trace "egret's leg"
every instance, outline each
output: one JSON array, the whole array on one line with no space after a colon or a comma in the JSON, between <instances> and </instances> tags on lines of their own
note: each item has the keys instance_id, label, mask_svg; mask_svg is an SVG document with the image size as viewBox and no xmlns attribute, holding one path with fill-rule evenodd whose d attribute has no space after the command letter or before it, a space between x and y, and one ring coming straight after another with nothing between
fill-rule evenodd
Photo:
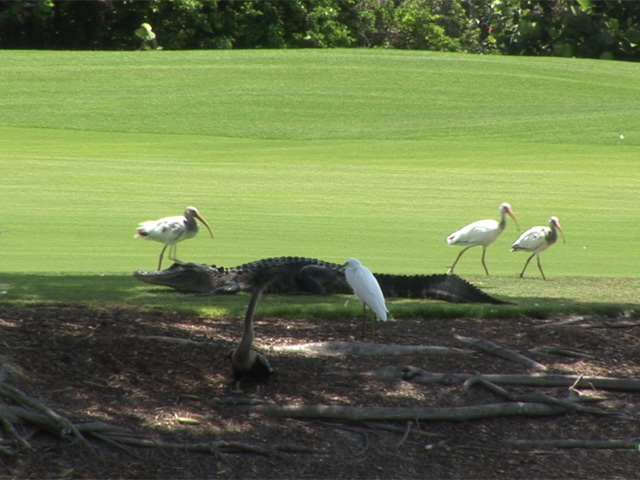
<instances>
[{"instance_id":1,"label":"egret's leg","mask_svg":"<svg viewBox=\"0 0 640 480\"><path fill-rule=\"evenodd\" d=\"M159 258L158 270L161 270L161 267L164 253L167 247L167 245L165 245L161 251Z\"/></svg>"},{"instance_id":2,"label":"egret's leg","mask_svg":"<svg viewBox=\"0 0 640 480\"><path fill-rule=\"evenodd\" d=\"M487 276L489 276L489 273L485 263L485 259L486 247L483 246L482 254L481 261L482 259L482 264L485 270Z\"/></svg>"},{"instance_id":3,"label":"egret's leg","mask_svg":"<svg viewBox=\"0 0 640 480\"><path fill-rule=\"evenodd\" d=\"M542 275L543 280L547 280L546 279L545 275L541 266L539 254L537 257L537 261L539 269Z\"/></svg>"},{"instance_id":4,"label":"egret's leg","mask_svg":"<svg viewBox=\"0 0 640 480\"><path fill-rule=\"evenodd\" d=\"M524 278L524 274L527 267L530 261L535 255L535 253L528 258L522 271L520 275L521 278Z\"/></svg>"},{"instance_id":5,"label":"egret's leg","mask_svg":"<svg viewBox=\"0 0 640 480\"><path fill-rule=\"evenodd\" d=\"M363 341L366 339L367 325L368 318L367 317L367 309L365 305L363 305L363 324L362 339Z\"/></svg>"},{"instance_id":6,"label":"egret's leg","mask_svg":"<svg viewBox=\"0 0 640 480\"><path fill-rule=\"evenodd\" d=\"M371 319L371 343L375 343L376 334L375 330L376 326L377 318L375 314L372 314Z\"/></svg>"},{"instance_id":7,"label":"egret's leg","mask_svg":"<svg viewBox=\"0 0 640 480\"><path fill-rule=\"evenodd\" d=\"M459 253L459 254L453 264L449 269L447 273L450 274L452 274L456 265L460 258L468 249L472 247L473 246L469 246L465 248Z\"/></svg>"}]
</instances>

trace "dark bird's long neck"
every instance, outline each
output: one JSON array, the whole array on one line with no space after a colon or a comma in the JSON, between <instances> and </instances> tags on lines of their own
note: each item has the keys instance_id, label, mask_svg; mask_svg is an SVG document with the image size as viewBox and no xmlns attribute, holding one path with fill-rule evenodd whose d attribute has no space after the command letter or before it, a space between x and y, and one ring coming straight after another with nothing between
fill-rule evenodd
<instances>
[{"instance_id":1,"label":"dark bird's long neck","mask_svg":"<svg viewBox=\"0 0 640 480\"><path fill-rule=\"evenodd\" d=\"M254 335L253 321L256 307L262 295L263 289L258 287L254 292L250 301L245 317L244 332L238 346L233 354L233 362L238 366L240 366L251 360L251 352Z\"/></svg>"}]
</instances>

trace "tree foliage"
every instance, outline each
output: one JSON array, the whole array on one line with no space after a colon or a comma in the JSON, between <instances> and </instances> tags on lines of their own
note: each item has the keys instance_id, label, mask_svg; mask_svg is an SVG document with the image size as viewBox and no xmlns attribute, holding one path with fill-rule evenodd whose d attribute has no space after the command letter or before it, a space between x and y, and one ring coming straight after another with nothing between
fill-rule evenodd
<instances>
[{"instance_id":1,"label":"tree foliage","mask_svg":"<svg viewBox=\"0 0 640 480\"><path fill-rule=\"evenodd\" d=\"M96 49L127 50L139 48L191 49L299 48L369 47L525 55L549 55L612 59L637 60L640 56L640 2L619 0L178 0L121 1L109 0L78 2L46 0L0 0L0 48L49 49ZM137 33L143 24L148 24L157 36L152 44Z\"/></svg>"}]
</instances>

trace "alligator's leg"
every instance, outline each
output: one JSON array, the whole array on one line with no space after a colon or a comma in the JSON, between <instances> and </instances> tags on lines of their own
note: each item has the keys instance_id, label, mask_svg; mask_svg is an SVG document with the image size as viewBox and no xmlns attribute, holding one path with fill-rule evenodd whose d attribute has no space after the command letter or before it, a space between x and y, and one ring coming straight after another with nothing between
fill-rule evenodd
<instances>
[{"instance_id":1,"label":"alligator's leg","mask_svg":"<svg viewBox=\"0 0 640 480\"><path fill-rule=\"evenodd\" d=\"M298 276L299 282L305 291L317 295L324 295L328 286L330 286L335 280L337 276L337 272L331 269L325 267L314 265L307 265L301 269Z\"/></svg>"},{"instance_id":2,"label":"alligator's leg","mask_svg":"<svg viewBox=\"0 0 640 480\"><path fill-rule=\"evenodd\" d=\"M240 285L236 282L232 282L216 288L208 292L196 294L196 296L204 296L225 295L229 295L236 294L241 291Z\"/></svg>"}]
</instances>

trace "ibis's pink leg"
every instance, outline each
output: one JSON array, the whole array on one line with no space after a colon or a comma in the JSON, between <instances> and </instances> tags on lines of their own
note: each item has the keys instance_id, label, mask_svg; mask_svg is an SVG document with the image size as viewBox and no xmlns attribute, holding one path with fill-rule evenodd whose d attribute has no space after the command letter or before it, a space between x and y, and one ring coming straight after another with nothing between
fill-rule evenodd
<instances>
[{"instance_id":1,"label":"ibis's pink leg","mask_svg":"<svg viewBox=\"0 0 640 480\"><path fill-rule=\"evenodd\" d=\"M535 255L535 253L528 258L522 271L520 275L521 278L524 278L524 274L527 267L530 261Z\"/></svg>"},{"instance_id":2,"label":"ibis's pink leg","mask_svg":"<svg viewBox=\"0 0 640 480\"><path fill-rule=\"evenodd\" d=\"M453 264L449 269L447 273L450 274L452 274L457 263L460 258L468 249L476 245L472 245L463 249L459 254Z\"/></svg>"},{"instance_id":3,"label":"ibis's pink leg","mask_svg":"<svg viewBox=\"0 0 640 480\"><path fill-rule=\"evenodd\" d=\"M542 275L543 280L547 280L546 279L545 275L541 266L539 254L537 257L537 261L539 269Z\"/></svg>"},{"instance_id":4,"label":"ibis's pink leg","mask_svg":"<svg viewBox=\"0 0 640 480\"><path fill-rule=\"evenodd\" d=\"M165 245L162 250L160 254L159 259L158 270L161 270L161 266L163 258L164 253L167 247L167 245Z\"/></svg>"},{"instance_id":5,"label":"ibis's pink leg","mask_svg":"<svg viewBox=\"0 0 640 480\"><path fill-rule=\"evenodd\" d=\"M486 247L483 246L482 257L481 256L482 262L482 264L485 270L487 276L489 276L489 273L485 263L485 259Z\"/></svg>"},{"instance_id":6,"label":"ibis's pink leg","mask_svg":"<svg viewBox=\"0 0 640 480\"><path fill-rule=\"evenodd\" d=\"M169 257L172 261L176 262L180 262L179 261L177 258L176 251L177 253L177 244L175 243L173 244L172 244L169 250Z\"/></svg>"}]
</instances>

